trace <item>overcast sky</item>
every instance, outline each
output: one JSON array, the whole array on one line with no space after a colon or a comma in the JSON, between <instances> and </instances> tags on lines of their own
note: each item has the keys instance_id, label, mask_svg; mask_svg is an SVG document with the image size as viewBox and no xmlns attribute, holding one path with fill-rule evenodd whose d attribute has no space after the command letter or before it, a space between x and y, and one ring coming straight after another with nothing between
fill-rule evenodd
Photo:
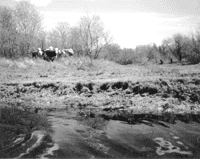
<instances>
[{"instance_id":1,"label":"overcast sky","mask_svg":"<svg viewBox=\"0 0 200 159\"><path fill-rule=\"evenodd\" d=\"M76 24L81 16L85 16L87 12L91 15L95 14L100 16L105 25L106 29L110 30L111 35L114 37L114 42L118 43L122 47L128 47L133 48L137 45L153 43L160 44L164 38L168 37L176 33L180 33L187 34L191 32L197 25L200 21L200 0L30 0L30 2L36 5L38 9L44 17L44 24L46 27L46 29L50 29L54 27L57 22L63 21L67 22L72 26ZM12 5L16 0L1 0L0 5Z\"/></svg>"}]
</instances>

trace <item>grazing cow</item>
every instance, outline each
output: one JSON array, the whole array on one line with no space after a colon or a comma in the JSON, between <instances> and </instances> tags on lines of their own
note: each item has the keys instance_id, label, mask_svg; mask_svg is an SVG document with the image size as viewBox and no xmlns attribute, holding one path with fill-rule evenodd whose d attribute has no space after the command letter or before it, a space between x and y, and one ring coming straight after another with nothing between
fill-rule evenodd
<instances>
[{"instance_id":1,"label":"grazing cow","mask_svg":"<svg viewBox=\"0 0 200 159\"><path fill-rule=\"evenodd\" d=\"M58 54L58 48L55 48L55 51L51 45L48 49L44 50L44 57L43 55L44 59L44 60L51 61L53 61L57 58Z\"/></svg>"},{"instance_id":2,"label":"grazing cow","mask_svg":"<svg viewBox=\"0 0 200 159\"><path fill-rule=\"evenodd\" d=\"M39 49L38 47L38 55L39 57L43 57L43 52L40 47Z\"/></svg>"},{"instance_id":3,"label":"grazing cow","mask_svg":"<svg viewBox=\"0 0 200 159\"><path fill-rule=\"evenodd\" d=\"M74 54L74 53L73 49L69 48L71 49L63 49L62 52L65 56L66 55L73 56Z\"/></svg>"},{"instance_id":4,"label":"grazing cow","mask_svg":"<svg viewBox=\"0 0 200 159\"><path fill-rule=\"evenodd\" d=\"M41 48L37 48L39 49L37 51L33 51L32 54L32 58L42 57L43 56L43 52L42 52Z\"/></svg>"},{"instance_id":5,"label":"grazing cow","mask_svg":"<svg viewBox=\"0 0 200 159\"><path fill-rule=\"evenodd\" d=\"M55 48L56 54L59 54L60 50L57 48Z\"/></svg>"},{"instance_id":6,"label":"grazing cow","mask_svg":"<svg viewBox=\"0 0 200 159\"><path fill-rule=\"evenodd\" d=\"M59 58L63 55L62 54L61 50L60 50L57 48L55 48L55 49L57 56L56 58L58 59Z\"/></svg>"},{"instance_id":7,"label":"grazing cow","mask_svg":"<svg viewBox=\"0 0 200 159\"><path fill-rule=\"evenodd\" d=\"M57 58L61 58L63 54L61 50L58 50L57 57Z\"/></svg>"},{"instance_id":8,"label":"grazing cow","mask_svg":"<svg viewBox=\"0 0 200 159\"><path fill-rule=\"evenodd\" d=\"M56 59L57 55L55 50L45 50L44 53L44 59L48 61L54 61Z\"/></svg>"}]
</instances>

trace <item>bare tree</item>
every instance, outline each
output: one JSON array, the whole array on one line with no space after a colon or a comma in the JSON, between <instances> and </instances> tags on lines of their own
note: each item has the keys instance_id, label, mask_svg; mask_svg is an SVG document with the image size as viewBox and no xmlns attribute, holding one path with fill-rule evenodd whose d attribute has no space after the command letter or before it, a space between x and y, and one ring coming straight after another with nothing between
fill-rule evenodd
<instances>
[{"instance_id":1,"label":"bare tree","mask_svg":"<svg viewBox=\"0 0 200 159\"><path fill-rule=\"evenodd\" d=\"M179 34L175 34L173 38L174 45L174 49L173 53L176 58L181 62L183 58L184 54L184 49L183 51L184 45L184 39L183 35Z\"/></svg>"},{"instance_id":2,"label":"bare tree","mask_svg":"<svg viewBox=\"0 0 200 159\"><path fill-rule=\"evenodd\" d=\"M91 61L93 59L99 58L98 57L104 46L111 42L111 38L108 33L108 32L105 31L103 24L99 16L97 16L93 15L92 17L86 16L85 16L80 19L79 26L81 39L82 43L81 43L86 55L90 57Z\"/></svg>"},{"instance_id":3,"label":"bare tree","mask_svg":"<svg viewBox=\"0 0 200 159\"><path fill-rule=\"evenodd\" d=\"M180 62L181 62L183 58L185 58L187 54L186 50L187 50L188 41L188 37L185 36L179 33L177 34L176 34L171 38L166 39L163 41L163 45L167 47L171 54Z\"/></svg>"},{"instance_id":4,"label":"bare tree","mask_svg":"<svg viewBox=\"0 0 200 159\"><path fill-rule=\"evenodd\" d=\"M37 38L37 43L36 41L37 45L36 43L37 49L38 47L41 48L43 51L47 46L47 41L46 40L47 36L47 32L46 32L42 30L41 31L40 33L39 31Z\"/></svg>"},{"instance_id":5,"label":"bare tree","mask_svg":"<svg viewBox=\"0 0 200 159\"><path fill-rule=\"evenodd\" d=\"M68 46L73 49L76 55L78 56L82 56L83 54L83 52L81 42L80 32L78 27L71 27L70 30L68 38Z\"/></svg>"},{"instance_id":6,"label":"bare tree","mask_svg":"<svg viewBox=\"0 0 200 159\"><path fill-rule=\"evenodd\" d=\"M13 17L13 10L11 8L5 7L1 7L0 10L0 52L1 56L7 57L9 58L13 58L15 56L16 46L17 37L16 24Z\"/></svg>"},{"instance_id":7,"label":"bare tree","mask_svg":"<svg viewBox=\"0 0 200 159\"><path fill-rule=\"evenodd\" d=\"M114 61L117 61L115 60L119 59L120 55L122 51L121 47L119 47L121 46L115 43L111 44L109 44L105 46L104 50L105 56L104 54L104 58Z\"/></svg>"},{"instance_id":8,"label":"bare tree","mask_svg":"<svg viewBox=\"0 0 200 159\"><path fill-rule=\"evenodd\" d=\"M59 48L60 46L60 38L58 33L55 29L53 30L48 32L47 34L47 38L46 42L48 46L51 46Z\"/></svg>"},{"instance_id":9,"label":"bare tree","mask_svg":"<svg viewBox=\"0 0 200 159\"><path fill-rule=\"evenodd\" d=\"M165 60L169 58L172 59L171 53L167 46L165 45L165 41L163 41L163 43L158 47L158 51L160 56L160 58Z\"/></svg>"},{"instance_id":10,"label":"bare tree","mask_svg":"<svg viewBox=\"0 0 200 159\"><path fill-rule=\"evenodd\" d=\"M157 59L159 55L157 46L155 45L157 44L150 45L150 44L148 45L141 45L137 46L135 50L136 54L135 56L136 56L137 61L141 63L145 63L150 61L153 62L151 61L156 61L157 63Z\"/></svg>"},{"instance_id":11,"label":"bare tree","mask_svg":"<svg viewBox=\"0 0 200 159\"><path fill-rule=\"evenodd\" d=\"M131 64L134 62L136 62L136 60L135 51L131 48L123 48L121 54L120 52L120 56L119 59L121 60L117 61L117 62L124 65Z\"/></svg>"},{"instance_id":12,"label":"bare tree","mask_svg":"<svg viewBox=\"0 0 200 159\"><path fill-rule=\"evenodd\" d=\"M59 22L56 27L56 31L57 31L60 38L60 42L61 46L59 47L63 48L66 48L67 46L67 40L69 33L70 27L69 23L65 22Z\"/></svg>"},{"instance_id":13,"label":"bare tree","mask_svg":"<svg viewBox=\"0 0 200 159\"><path fill-rule=\"evenodd\" d=\"M15 18L17 26L17 30L20 35L19 45L20 51L23 56L27 54L32 47L34 47L36 39L36 35L37 37L42 28L42 19L39 13L36 9L34 5L33 6L30 2L24 1L19 1L16 6L15 11Z\"/></svg>"},{"instance_id":14,"label":"bare tree","mask_svg":"<svg viewBox=\"0 0 200 159\"><path fill-rule=\"evenodd\" d=\"M188 56L188 60L193 63L197 63L200 62L200 25L197 29L196 27L195 34L194 32L191 36L190 46L191 44L190 48L192 48L192 50L190 54Z\"/></svg>"},{"instance_id":15,"label":"bare tree","mask_svg":"<svg viewBox=\"0 0 200 159\"><path fill-rule=\"evenodd\" d=\"M155 43L151 45L147 45L146 47L147 57L148 61L157 61L155 62L159 61L157 60L159 56L159 53L158 48Z\"/></svg>"},{"instance_id":16,"label":"bare tree","mask_svg":"<svg viewBox=\"0 0 200 159\"><path fill-rule=\"evenodd\" d=\"M68 42L70 31L70 27L69 23L65 22L61 22L57 23L56 27L55 27L50 31L47 33L47 42L48 46L51 46L59 48L63 48L63 49L68 47Z\"/></svg>"}]
</instances>

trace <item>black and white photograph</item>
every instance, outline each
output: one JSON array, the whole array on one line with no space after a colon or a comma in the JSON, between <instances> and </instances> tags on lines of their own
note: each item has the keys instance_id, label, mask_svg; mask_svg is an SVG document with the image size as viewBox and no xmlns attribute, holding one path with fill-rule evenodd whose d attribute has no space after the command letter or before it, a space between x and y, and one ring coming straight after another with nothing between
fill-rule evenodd
<instances>
[{"instance_id":1,"label":"black and white photograph","mask_svg":"<svg viewBox=\"0 0 200 159\"><path fill-rule=\"evenodd\" d=\"M0 0L0 159L104 159L195 159L200 158L200 0Z\"/></svg>"}]
</instances>

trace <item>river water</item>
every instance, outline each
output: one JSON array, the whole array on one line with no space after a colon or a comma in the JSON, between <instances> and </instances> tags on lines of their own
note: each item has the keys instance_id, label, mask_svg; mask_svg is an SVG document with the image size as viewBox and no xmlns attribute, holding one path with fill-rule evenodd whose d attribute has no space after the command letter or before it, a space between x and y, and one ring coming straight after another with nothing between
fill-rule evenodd
<instances>
[{"instance_id":1,"label":"river water","mask_svg":"<svg viewBox=\"0 0 200 159\"><path fill-rule=\"evenodd\" d=\"M180 121L178 121L174 124L163 122L159 124L152 123L144 120L140 122L132 124L117 120L106 120L101 117L93 117L82 114L76 110L63 110L61 111L52 111L45 114L42 119L48 121L48 130L40 127L31 132L22 133L23 131L17 134L11 135L9 140L0 146L0 157L3 158L79 158L184 158L200 158L200 124L196 122L185 123ZM5 123L0 125L0 131L2 138L7 136L7 131L2 131L3 124L5 129Z\"/></svg>"}]
</instances>

